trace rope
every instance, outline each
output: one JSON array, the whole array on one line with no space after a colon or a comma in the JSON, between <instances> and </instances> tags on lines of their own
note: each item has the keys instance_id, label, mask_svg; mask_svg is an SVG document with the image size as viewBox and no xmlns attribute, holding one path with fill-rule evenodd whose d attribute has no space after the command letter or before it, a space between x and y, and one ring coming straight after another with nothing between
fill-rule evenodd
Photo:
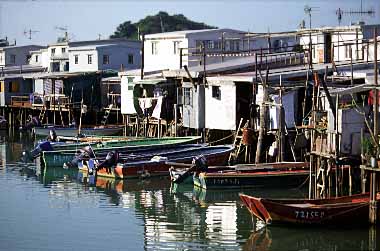
<instances>
[{"instance_id":1,"label":"rope","mask_svg":"<svg viewBox=\"0 0 380 251\"><path fill-rule=\"evenodd\" d=\"M308 177L297 187L295 189L299 190L300 188L304 186L309 179L310 176L306 176Z\"/></svg>"},{"instance_id":2,"label":"rope","mask_svg":"<svg viewBox=\"0 0 380 251\"><path fill-rule=\"evenodd\" d=\"M234 134L233 133L229 135L221 139L219 139L208 143L211 145L218 142L222 141L229 138L233 136Z\"/></svg>"}]
</instances>

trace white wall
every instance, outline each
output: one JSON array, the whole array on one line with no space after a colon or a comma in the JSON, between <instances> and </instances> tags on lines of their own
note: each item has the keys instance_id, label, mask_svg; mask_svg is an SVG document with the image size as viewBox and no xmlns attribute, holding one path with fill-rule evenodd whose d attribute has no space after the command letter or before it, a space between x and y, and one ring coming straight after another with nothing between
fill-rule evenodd
<instances>
[{"instance_id":1,"label":"white wall","mask_svg":"<svg viewBox=\"0 0 380 251\"><path fill-rule=\"evenodd\" d=\"M186 127L195 129L199 128L198 113L199 113L198 104L198 96L196 91L192 84L188 82L184 82L182 86L185 88L190 88L191 101L190 104L185 104L185 102L183 102L183 108L182 112L183 122L183 126ZM184 89L183 90L183 96L185 100L185 93L184 94Z\"/></svg>"},{"instance_id":2,"label":"white wall","mask_svg":"<svg viewBox=\"0 0 380 251\"><path fill-rule=\"evenodd\" d=\"M134 85L132 82L128 83L128 78L132 78L129 76L128 76L123 75L122 77L121 75L121 113L124 114L136 114L136 111L134 107L133 100L133 89Z\"/></svg>"},{"instance_id":3,"label":"white wall","mask_svg":"<svg viewBox=\"0 0 380 251\"><path fill-rule=\"evenodd\" d=\"M312 44L312 62L314 63L318 63L321 61L320 60L319 56L321 52L323 55L324 45L322 44L318 45L318 43L324 43L324 39L323 34L312 34L311 38ZM309 50L309 48L310 38L308 34L304 34L300 39L300 40L301 47L302 45L305 50Z\"/></svg>"},{"instance_id":4,"label":"white wall","mask_svg":"<svg viewBox=\"0 0 380 251\"><path fill-rule=\"evenodd\" d=\"M64 71L65 64L69 61L69 52L68 54L69 47L66 42L61 44L49 45L47 49L46 54L48 62L48 71L53 71L52 67L52 63L54 62L58 63L59 61L59 71ZM52 51L55 50L55 52L53 55ZM64 51L66 52L62 52L62 49L66 50Z\"/></svg>"},{"instance_id":5,"label":"white wall","mask_svg":"<svg viewBox=\"0 0 380 251\"><path fill-rule=\"evenodd\" d=\"M152 71L164 69L168 69L172 70L175 69L179 69L180 65L180 54L179 49L175 55L174 48L174 41L179 42L179 48L188 48L188 42L186 38L182 37L176 37L178 38L158 39L146 40L144 43L144 71ZM157 54L152 54L152 43L157 43ZM183 57L183 65L187 65L188 63L185 57ZM186 53L185 49L183 53Z\"/></svg>"},{"instance_id":6,"label":"white wall","mask_svg":"<svg viewBox=\"0 0 380 251\"><path fill-rule=\"evenodd\" d=\"M69 50L69 72L81 72L92 71L96 71L100 68L98 68L98 63L99 59L98 58L98 54L97 50L93 49L84 49L82 50L78 48L72 49ZM88 55L92 55L92 63L88 65ZM78 55L78 64L75 64L75 56Z\"/></svg>"},{"instance_id":7,"label":"white wall","mask_svg":"<svg viewBox=\"0 0 380 251\"><path fill-rule=\"evenodd\" d=\"M214 83L207 88L205 96L206 98L206 128L212 129L227 130L236 130L236 85L232 82L220 82L218 83ZM221 92L221 96L220 100L212 96L212 85L219 86Z\"/></svg>"},{"instance_id":8,"label":"white wall","mask_svg":"<svg viewBox=\"0 0 380 251\"><path fill-rule=\"evenodd\" d=\"M34 82L34 93L37 93L42 95L43 93L44 95L44 83L43 79L35 79Z\"/></svg>"},{"instance_id":9,"label":"white wall","mask_svg":"<svg viewBox=\"0 0 380 251\"><path fill-rule=\"evenodd\" d=\"M32 65L37 66L41 66L42 64L42 52L40 51L36 51L38 52L31 52L31 57L29 61L29 64Z\"/></svg>"},{"instance_id":10,"label":"white wall","mask_svg":"<svg viewBox=\"0 0 380 251\"><path fill-rule=\"evenodd\" d=\"M360 43L362 43L363 35L361 31L358 32L358 56L357 58L356 49L356 33L352 31L348 32L344 32L336 33L332 36L332 40L334 44L335 48L334 49L334 59L335 61L350 60L349 51L349 44L351 44L351 51L353 60L356 60L363 59L362 47L364 46ZM339 44L338 42L339 39ZM345 52L347 51L348 53Z\"/></svg>"}]
</instances>

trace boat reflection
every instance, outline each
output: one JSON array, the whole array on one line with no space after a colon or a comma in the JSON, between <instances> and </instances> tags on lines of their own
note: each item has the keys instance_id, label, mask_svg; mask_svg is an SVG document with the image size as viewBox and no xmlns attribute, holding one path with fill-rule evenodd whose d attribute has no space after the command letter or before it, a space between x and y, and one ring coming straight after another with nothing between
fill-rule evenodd
<instances>
[{"instance_id":1,"label":"boat reflection","mask_svg":"<svg viewBox=\"0 0 380 251\"><path fill-rule=\"evenodd\" d=\"M358 250L362 251L367 250L376 250L376 242L380 240L376 238L370 244L369 239L369 235L373 235L374 229L362 228L349 230L345 228L345 235L340 234L342 229L320 228L296 228L274 227L269 228L265 227L257 231L253 232L243 247L243 251L257 251L296 250L300 251L309 250L324 250L329 251Z\"/></svg>"}]
</instances>

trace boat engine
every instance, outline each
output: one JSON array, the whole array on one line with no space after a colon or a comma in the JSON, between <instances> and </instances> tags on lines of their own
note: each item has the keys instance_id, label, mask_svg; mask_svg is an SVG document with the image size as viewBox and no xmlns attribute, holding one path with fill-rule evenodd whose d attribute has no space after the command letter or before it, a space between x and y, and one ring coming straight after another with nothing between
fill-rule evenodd
<instances>
[{"instance_id":1,"label":"boat engine","mask_svg":"<svg viewBox=\"0 0 380 251\"><path fill-rule=\"evenodd\" d=\"M54 128L53 128L49 130L49 135L47 136L47 140L52 142L56 142L57 140L57 136L56 132Z\"/></svg>"},{"instance_id":2,"label":"boat engine","mask_svg":"<svg viewBox=\"0 0 380 251\"><path fill-rule=\"evenodd\" d=\"M198 172L204 172L208 170L208 166L206 157L204 155L201 155L194 157L192 161L192 164L195 165L195 171Z\"/></svg>"},{"instance_id":3,"label":"boat engine","mask_svg":"<svg viewBox=\"0 0 380 251\"><path fill-rule=\"evenodd\" d=\"M50 151L54 150L50 142L48 141L41 141L43 142L38 142L34 149L31 151L25 151L21 154L23 155L22 157L25 162L34 160L36 158L44 151Z\"/></svg>"},{"instance_id":4,"label":"boat engine","mask_svg":"<svg viewBox=\"0 0 380 251\"><path fill-rule=\"evenodd\" d=\"M19 129L28 130L29 130L35 127L37 127L41 126L41 122L40 122L38 117L35 116L33 117L30 116L28 119L27 123L22 127Z\"/></svg>"},{"instance_id":5,"label":"boat engine","mask_svg":"<svg viewBox=\"0 0 380 251\"><path fill-rule=\"evenodd\" d=\"M95 158L95 155L90 145L85 147L79 150L78 151L76 155L70 162L66 162L63 167L66 168L78 167L78 163L81 161L86 160L88 160L92 158Z\"/></svg>"},{"instance_id":6,"label":"boat engine","mask_svg":"<svg viewBox=\"0 0 380 251\"><path fill-rule=\"evenodd\" d=\"M116 151L112 151L108 153L105 160L97 166L97 170L104 168L108 169L107 170L107 172L111 172L110 168L114 166L118 163L119 157L119 153Z\"/></svg>"}]
</instances>

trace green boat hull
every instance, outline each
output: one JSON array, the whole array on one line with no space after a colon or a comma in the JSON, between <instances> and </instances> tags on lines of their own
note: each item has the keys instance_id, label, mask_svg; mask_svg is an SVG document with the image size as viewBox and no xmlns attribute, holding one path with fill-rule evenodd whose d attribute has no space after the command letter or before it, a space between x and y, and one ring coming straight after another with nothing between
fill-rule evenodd
<instances>
[{"instance_id":1,"label":"green boat hull","mask_svg":"<svg viewBox=\"0 0 380 251\"><path fill-rule=\"evenodd\" d=\"M170 138L160 138L144 139L125 141L118 141L106 142L103 144L96 144L91 146L96 156L96 152L100 150L103 151L108 151L128 149L134 150L147 149L158 149L166 147L170 147L178 145L193 143L200 139L200 137L174 137ZM71 161L74 157L78 150L89 145L86 144L82 147L78 147L78 146L73 149L64 150L48 151L42 153L42 159L41 164L47 167L62 167L64 163Z\"/></svg>"}]
</instances>

